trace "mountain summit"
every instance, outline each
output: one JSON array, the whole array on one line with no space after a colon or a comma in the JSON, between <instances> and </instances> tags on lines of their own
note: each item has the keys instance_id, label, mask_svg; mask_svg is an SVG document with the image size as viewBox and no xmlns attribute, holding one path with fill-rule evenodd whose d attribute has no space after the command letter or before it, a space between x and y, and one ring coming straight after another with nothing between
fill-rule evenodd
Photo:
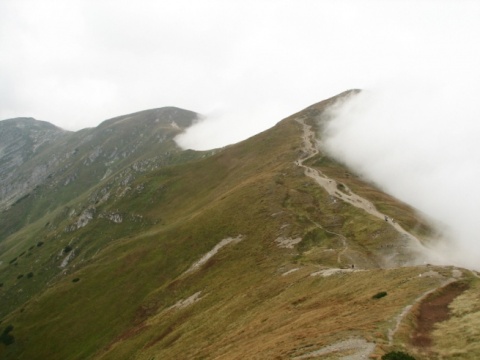
<instances>
[{"instance_id":1,"label":"mountain summit","mask_svg":"<svg viewBox=\"0 0 480 360\"><path fill-rule=\"evenodd\" d=\"M419 359L455 357L468 359L479 355L476 299L479 293L478 274L461 268L429 265L428 244L435 241L433 229L412 208L365 182L322 150L322 129L330 106L358 92L353 90L316 104L279 122L276 126L239 143L210 152L182 151L172 139L197 119L196 113L174 108L150 110L107 120L96 128L70 133L60 132L34 156L14 167L24 177L44 167L43 175L5 200L0 225L0 335L0 357L7 359L253 359L377 358L410 354Z\"/></svg>"}]
</instances>

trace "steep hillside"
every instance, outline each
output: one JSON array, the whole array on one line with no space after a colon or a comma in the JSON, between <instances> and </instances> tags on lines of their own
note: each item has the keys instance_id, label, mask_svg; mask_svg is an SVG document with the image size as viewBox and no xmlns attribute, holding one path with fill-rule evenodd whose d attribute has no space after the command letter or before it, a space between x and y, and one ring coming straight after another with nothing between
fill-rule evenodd
<instances>
[{"instance_id":1,"label":"steep hillside","mask_svg":"<svg viewBox=\"0 0 480 360\"><path fill-rule=\"evenodd\" d=\"M15 199L22 196L30 191L37 185L43 181L47 175L48 163L38 167L27 173L22 171L23 165L33 159L37 158L47 148L51 146L62 138L68 135L68 132L62 130L47 122L41 121L30 118L17 118L15 119L5 120L0 122L0 210L10 203Z\"/></svg>"},{"instance_id":2,"label":"steep hillside","mask_svg":"<svg viewBox=\"0 0 480 360\"><path fill-rule=\"evenodd\" d=\"M428 252L422 245L432 233L427 223L418 217L413 209L367 184L321 151L321 126L326 106L355 92L349 92L312 106L282 121L274 127L247 140L211 153L177 152L170 162L139 171L118 170L57 207L6 237L1 244L0 265L2 308L0 356L6 359L258 359L369 358L395 350L408 351L419 359L444 357L475 358L480 352L476 345L479 310L474 301L479 292L477 274L468 270L428 265ZM129 125L128 119L114 119L102 126ZM433 312L443 323L425 321ZM471 340L460 339L466 330ZM454 309L451 315L446 306L451 303Z\"/></svg>"},{"instance_id":3,"label":"steep hillside","mask_svg":"<svg viewBox=\"0 0 480 360\"><path fill-rule=\"evenodd\" d=\"M4 193L3 212L0 221L0 241L27 224L33 222L46 213L66 204L101 182L115 176L122 176L125 185L134 178L136 173L143 173L180 160L176 157L189 157L189 153L180 153L173 138L191 124L198 116L192 112L171 107L144 111L107 120L95 128L87 129L74 133L60 133L64 136L41 136L31 130L49 124L29 119L30 128L21 137L32 138L32 133L40 139L29 146L9 145L11 151L0 153L0 161L7 163L5 170L9 175L0 182L0 187ZM18 131L24 127L22 119L13 119L0 122L9 125ZM34 156L24 156L30 148L37 150ZM12 163L10 158L23 160Z\"/></svg>"}]
</instances>

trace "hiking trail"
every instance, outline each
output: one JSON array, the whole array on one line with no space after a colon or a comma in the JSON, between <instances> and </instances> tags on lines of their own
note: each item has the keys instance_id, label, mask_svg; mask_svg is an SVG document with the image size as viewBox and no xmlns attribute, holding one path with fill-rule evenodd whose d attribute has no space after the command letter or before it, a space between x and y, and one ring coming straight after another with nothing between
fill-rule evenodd
<instances>
[{"instance_id":1,"label":"hiking trail","mask_svg":"<svg viewBox=\"0 0 480 360\"><path fill-rule=\"evenodd\" d=\"M419 239L404 229L396 222L389 218L384 214L378 211L372 202L356 194L344 184L345 192L339 191L337 181L328 177L319 170L309 167L303 163L309 159L317 155L319 150L316 144L317 140L311 126L306 124L304 119L298 118L295 120L302 126L303 130L302 137L304 146L303 151L306 155L295 161L295 164L305 170L305 174L326 190L332 197L339 199L365 211L374 216L383 220L387 220L388 224L403 236L409 240L421 253L426 253L426 250Z\"/></svg>"}]
</instances>

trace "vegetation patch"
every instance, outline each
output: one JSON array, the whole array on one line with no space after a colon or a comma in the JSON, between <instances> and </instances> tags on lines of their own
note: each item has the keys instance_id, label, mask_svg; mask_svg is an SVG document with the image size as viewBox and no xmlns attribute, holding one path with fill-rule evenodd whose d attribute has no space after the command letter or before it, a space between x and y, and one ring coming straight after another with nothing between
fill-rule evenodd
<instances>
[{"instance_id":1,"label":"vegetation patch","mask_svg":"<svg viewBox=\"0 0 480 360\"><path fill-rule=\"evenodd\" d=\"M12 344L16 341L15 340L14 336L10 334L13 329L14 329L13 325L8 325L3 331L1 335L0 336L0 342L7 346Z\"/></svg>"},{"instance_id":2,"label":"vegetation patch","mask_svg":"<svg viewBox=\"0 0 480 360\"><path fill-rule=\"evenodd\" d=\"M298 244L297 249L302 253L314 247L321 246L325 246L326 240L332 237L335 237L323 230L318 228L313 229L308 231L303 237L302 241Z\"/></svg>"},{"instance_id":3,"label":"vegetation patch","mask_svg":"<svg viewBox=\"0 0 480 360\"><path fill-rule=\"evenodd\" d=\"M381 360L415 360L415 358L407 353L405 353L401 351L392 351L394 352L390 352L382 356Z\"/></svg>"},{"instance_id":4,"label":"vegetation patch","mask_svg":"<svg viewBox=\"0 0 480 360\"><path fill-rule=\"evenodd\" d=\"M337 189L344 193L348 194L350 193L344 184L340 183L337 183Z\"/></svg>"},{"instance_id":5,"label":"vegetation patch","mask_svg":"<svg viewBox=\"0 0 480 360\"><path fill-rule=\"evenodd\" d=\"M373 299L379 299L384 297L387 296L387 292L383 291L381 292L380 292L372 296Z\"/></svg>"}]
</instances>

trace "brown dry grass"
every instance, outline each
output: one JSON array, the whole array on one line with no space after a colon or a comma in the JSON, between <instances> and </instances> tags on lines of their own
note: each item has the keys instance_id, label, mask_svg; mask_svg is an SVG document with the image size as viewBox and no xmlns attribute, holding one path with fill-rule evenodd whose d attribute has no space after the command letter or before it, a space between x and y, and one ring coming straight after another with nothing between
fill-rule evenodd
<instances>
[{"instance_id":1,"label":"brown dry grass","mask_svg":"<svg viewBox=\"0 0 480 360\"><path fill-rule=\"evenodd\" d=\"M105 205L105 209L116 209L120 212L141 214L144 221L135 227L127 222L115 227L98 221L78 231L77 236L95 245L99 253L82 263L67 276L60 278L26 305L24 311L13 312L4 321L15 323L17 344L10 354L11 358L32 358L165 359L197 359L206 358L239 359L287 358L305 353L336 341L358 336L377 343L376 355L388 348L387 331L394 326L396 316L426 290L435 288L442 282L442 278L418 276L426 271L425 267L379 269L384 255L402 251L402 243L396 231L383 221L341 201L335 201L294 163L301 155L301 127L292 117L283 121L272 129L201 160L165 168L138 178L132 186L142 185L143 193L131 193L120 200ZM396 219L408 228L415 228L418 221L410 209L374 189L357 180L347 176L339 164L325 163L319 158L312 161L354 191L376 201L377 207L385 203ZM182 275L190 266L224 238L244 235L243 241L225 247L196 272ZM311 273L330 267L348 267L353 263L364 271L312 277ZM295 249L279 248L274 240L279 236L304 239ZM181 309L171 309L172 305L201 291L200 301ZM389 292L386 297L374 301L371 296L381 291ZM303 112L315 116L316 107ZM298 270L286 276L280 274L294 268ZM77 283L72 283L73 276L82 279Z\"/></svg>"},{"instance_id":2,"label":"brown dry grass","mask_svg":"<svg viewBox=\"0 0 480 360\"><path fill-rule=\"evenodd\" d=\"M425 268L404 268L393 270L373 270L334 275L325 278L309 276L316 268L310 265L284 277L279 275L261 276L244 290L234 284L213 288L206 285L204 298L189 308L164 313L140 335L118 344L114 352L104 354L102 358L109 359L117 358L131 354L139 343L149 343L147 347L137 354L138 359L165 358L203 358L242 359L287 358L314 350L337 341L352 337L362 337L375 342L384 347L387 343L387 331L393 324L396 315L426 288L438 286L441 280L418 276ZM388 296L376 300L371 297L380 291L388 291ZM233 269L223 268L229 272Z\"/></svg>"}]
</instances>

